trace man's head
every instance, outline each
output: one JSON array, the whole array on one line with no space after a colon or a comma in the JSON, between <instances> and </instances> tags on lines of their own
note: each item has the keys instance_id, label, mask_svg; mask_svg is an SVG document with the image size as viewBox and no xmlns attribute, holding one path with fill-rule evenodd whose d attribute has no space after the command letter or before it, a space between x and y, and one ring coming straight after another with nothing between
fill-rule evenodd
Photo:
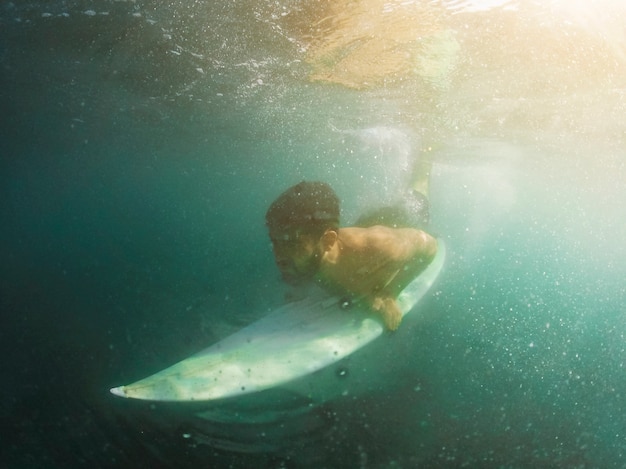
<instances>
[{"instance_id":1,"label":"man's head","mask_svg":"<svg viewBox=\"0 0 626 469\"><path fill-rule=\"evenodd\" d=\"M318 270L323 252L319 239L329 230L337 231L339 224L339 199L328 184L320 182L309 182L303 181L282 193L271 205L266 213L266 223L272 243L277 264L285 281L295 284L310 280Z\"/></svg>"}]
</instances>

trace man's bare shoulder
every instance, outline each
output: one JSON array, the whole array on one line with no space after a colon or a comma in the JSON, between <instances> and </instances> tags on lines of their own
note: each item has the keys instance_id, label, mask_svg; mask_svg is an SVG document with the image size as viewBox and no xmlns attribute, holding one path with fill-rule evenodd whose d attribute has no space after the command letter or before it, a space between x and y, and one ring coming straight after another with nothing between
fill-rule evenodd
<instances>
[{"instance_id":1,"label":"man's bare shoulder","mask_svg":"<svg viewBox=\"0 0 626 469\"><path fill-rule=\"evenodd\" d=\"M341 239L355 247L364 247L380 245L385 245L389 243L398 243L409 242L410 244L428 242L432 238L425 232L421 230L412 228L393 228L381 225L370 226L365 228L359 227L346 227L340 229L339 234Z\"/></svg>"},{"instance_id":2,"label":"man's bare shoulder","mask_svg":"<svg viewBox=\"0 0 626 469\"><path fill-rule=\"evenodd\" d=\"M342 228L338 234L342 244L344 254L381 256L388 259L402 262L412 258L418 257L427 260L431 258L436 254L437 248L436 240L427 233L421 230L410 228L392 228L379 225L365 228L357 227Z\"/></svg>"}]
</instances>

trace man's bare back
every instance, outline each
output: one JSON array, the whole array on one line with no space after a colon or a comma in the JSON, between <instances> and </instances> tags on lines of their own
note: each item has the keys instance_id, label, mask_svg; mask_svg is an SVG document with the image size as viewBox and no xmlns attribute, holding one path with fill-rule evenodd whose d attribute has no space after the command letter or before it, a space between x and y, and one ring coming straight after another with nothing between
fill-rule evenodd
<instances>
[{"instance_id":1,"label":"man's bare back","mask_svg":"<svg viewBox=\"0 0 626 469\"><path fill-rule=\"evenodd\" d=\"M382 226L375 226L366 228L350 227L326 231L321 240L323 253L316 278L326 289L347 293L367 302L372 309L380 314L388 329L395 330L399 326L402 316L396 301L397 296L407 284L424 270L436 255L437 249L437 240L424 231L408 228L399 229Z\"/></svg>"},{"instance_id":2,"label":"man's bare back","mask_svg":"<svg viewBox=\"0 0 626 469\"><path fill-rule=\"evenodd\" d=\"M395 228L379 225L364 227L351 227L339 228L339 201L333 190L325 183L304 181L289 188L274 201L266 213L266 221L276 263L284 280L291 285L301 285L311 281L316 281L329 291L341 295L349 295L368 304L371 309L381 315L386 327L391 330L397 329L403 317L396 300L402 290L430 264L437 251L437 240L424 231L412 228Z\"/></svg>"}]
</instances>

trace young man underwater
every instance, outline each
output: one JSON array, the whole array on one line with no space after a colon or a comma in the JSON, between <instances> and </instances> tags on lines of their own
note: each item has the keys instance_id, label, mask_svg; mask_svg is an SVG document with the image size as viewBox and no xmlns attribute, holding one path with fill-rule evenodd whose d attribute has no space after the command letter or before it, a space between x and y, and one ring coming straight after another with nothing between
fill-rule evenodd
<instances>
[{"instance_id":1,"label":"young man underwater","mask_svg":"<svg viewBox=\"0 0 626 469\"><path fill-rule=\"evenodd\" d=\"M379 314L386 328L394 332L399 326L403 316L396 300L401 291L429 265L437 253L437 240L418 227L428 222L428 202L427 195L430 164L418 168L418 176L412 189L398 205L379 209L361 218L354 226L339 228L339 199L328 184L321 182L302 182L286 190L271 205L265 215L276 263L285 282L295 287L314 281L332 294L346 295L365 302L373 312Z\"/></svg>"}]
</instances>

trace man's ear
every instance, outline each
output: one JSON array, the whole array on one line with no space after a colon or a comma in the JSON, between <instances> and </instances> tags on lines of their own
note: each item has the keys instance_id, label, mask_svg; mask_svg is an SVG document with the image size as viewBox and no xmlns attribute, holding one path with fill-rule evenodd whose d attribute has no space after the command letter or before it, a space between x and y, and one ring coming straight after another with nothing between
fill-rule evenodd
<instances>
[{"instance_id":1,"label":"man's ear","mask_svg":"<svg viewBox=\"0 0 626 469\"><path fill-rule=\"evenodd\" d=\"M325 231L321 238L321 242L322 246L324 252L328 252L334 245L337 241L338 235L337 231L329 229Z\"/></svg>"}]
</instances>

